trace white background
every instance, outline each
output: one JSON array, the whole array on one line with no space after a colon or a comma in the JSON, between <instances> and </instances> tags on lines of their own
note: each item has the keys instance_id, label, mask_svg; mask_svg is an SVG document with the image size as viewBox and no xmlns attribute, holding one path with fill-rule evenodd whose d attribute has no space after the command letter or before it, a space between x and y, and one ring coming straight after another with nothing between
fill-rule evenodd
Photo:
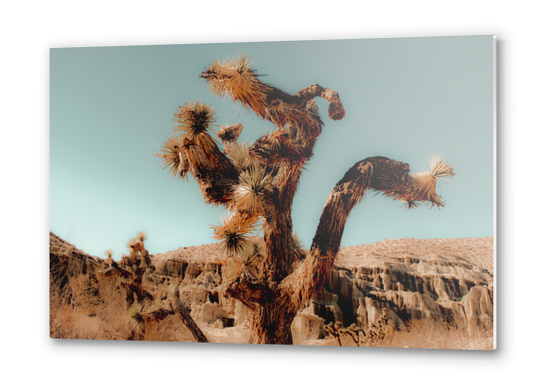
<instances>
[{"instance_id":1,"label":"white background","mask_svg":"<svg viewBox=\"0 0 542 384\"><path fill-rule=\"evenodd\" d=\"M542 214L539 202L541 186L539 170L541 135L540 104L541 100L540 9L538 1L370 1L295 3L291 1L192 1L81 1L35 1L3 2L0 11L0 149L2 178L0 182L2 267L1 290L2 357L0 367L3 382L50 382L60 383L182 381L215 382L339 381L400 382L468 382L518 379L537 380L540 361L540 285L537 280L541 269L540 233ZM498 350L490 352L315 348L302 347L213 345L87 341L57 341L48 339L48 208L49 150L48 49L54 47L287 40L462 35L467 34L496 34L498 38L499 83L498 204L498 274Z\"/></svg>"}]
</instances>

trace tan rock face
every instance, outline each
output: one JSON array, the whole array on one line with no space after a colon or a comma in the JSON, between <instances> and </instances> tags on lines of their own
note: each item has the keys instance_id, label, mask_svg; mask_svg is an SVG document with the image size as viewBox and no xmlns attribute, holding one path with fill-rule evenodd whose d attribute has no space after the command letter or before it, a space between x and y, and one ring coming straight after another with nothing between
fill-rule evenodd
<instances>
[{"instance_id":1,"label":"tan rock face","mask_svg":"<svg viewBox=\"0 0 542 384\"><path fill-rule=\"evenodd\" d=\"M469 330L493 328L493 238L478 239L416 240L394 240L363 246L343 248L328 282L306 310L299 313L298 317L318 316L327 323L341 321L345 327L353 323L366 330L371 324L376 324L385 308L396 329L403 330L407 321L421 319L440 320L460 326L467 326ZM305 329L301 334L315 334ZM308 324L303 319L295 324Z\"/></svg>"},{"instance_id":2,"label":"tan rock face","mask_svg":"<svg viewBox=\"0 0 542 384\"><path fill-rule=\"evenodd\" d=\"M342 248L330 277L325 285L305 307L299 311L292 325L293 343L310 343L316 345L327 345L331 342L322 340L326 335L324 324L340 322L345 328L352 323L366 330L386 313L396 330L403 330L410 320L429 319L465 326L470 330L492 329L494 296L493 275L493 237L474 239L415 240L411 239L391 240L368 245ZM154 270L150 270L143 276L150 285L179 285L181 301L190 309L194 320L218 342L248 342L248 330L251 314L249 309L238 301L224 296L221 273L225 258L219 254L216 244L183 248L163 254L152 255ZM70 277L84 273L92 273L103 263L102 259L87 255L51 233L51 266ZM228 341L227 335L243 338ZM341 345L349 345L349 340L342 340Z\"/></svg>"},{"instance_id":3,"label":"tan rock face","mask_svg":"<svg viewBox=\"0 0 542 384\"><path fill-rule=\"evenodd\" d=\"M97 257L91 256L76 248L76 247L52 233L50 233L50 268L53 274L57 277L60 284L65 284L68 278L72 277L76 277L82 274L93 273L104 263L104 260Z\"/></svg>"}]
</instances>

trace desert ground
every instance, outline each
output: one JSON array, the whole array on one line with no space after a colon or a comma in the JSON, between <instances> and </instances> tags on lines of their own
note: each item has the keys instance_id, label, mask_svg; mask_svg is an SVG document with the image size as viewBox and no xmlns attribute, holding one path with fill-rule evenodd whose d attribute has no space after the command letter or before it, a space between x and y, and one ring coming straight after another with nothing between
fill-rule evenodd
<instances>
[{"instance_id":1,"label":"desert ground","mask_svg":"<svg viewBox=\"0 0 542 384\"><path fill-rule=\"evenodd\" d=\"M481 238L437 239L398 239L342 248L325 286L298 312L292 325L293 342L298 345L388 347L400 348L493 349L494 261L493 240L493 236ZM144 297L139 301L131 297L129 274L120 262L87 254L50 232L50 338L166 341L189 342L197 341L185 321L174 309L168 299L175 288L183 305L210 343L251 343L251 310L238 300L228 297L223 288L224 270L227 259L216 244L180 248L165 253L149 255L150 261L142 275L141 285Z\"/></svg>"}]
</instances>

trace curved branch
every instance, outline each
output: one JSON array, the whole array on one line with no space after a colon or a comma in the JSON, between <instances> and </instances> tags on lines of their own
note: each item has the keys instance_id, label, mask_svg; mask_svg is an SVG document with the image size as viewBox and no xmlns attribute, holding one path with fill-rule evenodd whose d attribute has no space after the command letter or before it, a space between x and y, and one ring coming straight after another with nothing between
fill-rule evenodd
<instances>
[{"instance_id":1,"label":"curved branch","mask_svg":"<svg viewBox=\"0 0 542 384\"><path fill-rule=\"evenodd\" d=\"M409 164L383 157L371 157L357 163L347 171L342 179L337 183L328 197L310 250L310 254L299 268L282 282L279 287L282 292L282 301L286 297L292 298L290 304L293 308L298 308L312 297L323 285L327 279L336 259L339 249L346 222L351 211L361 200L368 190L373 190L384 194L389 197L406 202L409 207L415 206L415 201L427 201L436 204L433 200L427 200L427 195L419 193L419 186L416 181L409 173Z\"/></svg>"},{"instance_id":2,"label":"curved branch","mask_svg":"<svg viewBox=\"0 0 542 384\"><path fill-rule=\"evenodd\" d=\"M345 111L341 101L337 92L327 88L321 86L316 83L297 92L294 96L298 97L302 99L304 103L314 99L316 97L320 97L326 99L330 104L328 109L329 117L333 120L341 120L345 115Z\"/></svg>"},{"instance_id":3,"label":"curved branch","mask_svg":"<svg viewBox=\"0 0 542 384\"><path fill-rule=\"evenodd\" d=\"M329 117L335 120L341 120L345 114L344 108L337 92L316 84L307 87L292 95L261 81L256 70L252 68L249 57L242 54L231 59L222 61L217 60L201 73L199 77L206 80L212 93L221 97L228 96L235 102L239 102L247 109L251 109L260 117L271 122L280 128L285 128L288 124L291 130L297 130L300 134L289 134L290 138L295 141L295 136L310 138L309 143L303 143L308 150L309 155L305 160L312 154L312 148L320 132L321 120L314 113L317 109L313 99L320 96L330 102ZM267 147L264 142L259 142L260 146ZM263 138L269 138L267 134Z\"/></svg>"}]
</instances>

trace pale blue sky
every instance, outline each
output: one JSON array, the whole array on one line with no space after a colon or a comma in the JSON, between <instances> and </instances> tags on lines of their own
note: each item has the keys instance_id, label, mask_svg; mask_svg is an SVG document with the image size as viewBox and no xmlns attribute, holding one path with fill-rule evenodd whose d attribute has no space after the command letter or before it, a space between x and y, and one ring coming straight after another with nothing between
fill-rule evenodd
<instances>
[{"instance_id":1,"label":"pale blue sky","mask_svg":"<svg viewBox=\"0 0 542 384\"><path fill-rule=\"evenodd\" d=\"M350 216L343 238L344 246L370 243L393 238L445 238L489 236L493 234L493 36L452 37L182 45L51 49L50 178L50 230L70 241L85 252L102 257L105 250L111 248L118 260L127 240L141 229L149 234L147 246L152 254L182 247L214 242L209 224L217 224L217 209L203 204L196 182L189 176L189 182L173 180L152 155L172 133L172 117L178 106L195 99L213 105L221 124L242 122L245 126L241 139L252 141L274 127L226 100L212 96L198 75L216 58L225 59L240 52L249 53L263 80L291 93L314 83L339 91L347 116L336 123L327 117L327 101L318 101L325 126L299 186L293 209L294 228L306 247L310 246L325 200L334 185L355 162L370 156L382 155L409 163L413 172L429 169L429 155L441 154L454 166L457 176L439 189L447 207L440 210L423 206L413 210L405 210L400 203L369 194Z\"/></svg>"}]
</instances>

